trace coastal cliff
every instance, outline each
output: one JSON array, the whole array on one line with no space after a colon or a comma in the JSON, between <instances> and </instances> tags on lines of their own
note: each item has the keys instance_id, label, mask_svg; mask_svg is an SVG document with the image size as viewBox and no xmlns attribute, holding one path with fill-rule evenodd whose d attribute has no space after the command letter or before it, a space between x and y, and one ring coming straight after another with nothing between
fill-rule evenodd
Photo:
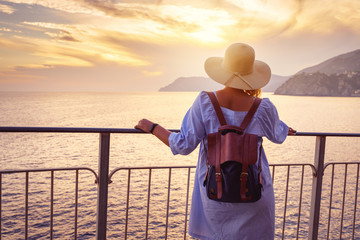
<instances>
[{"instance_id":1,"label":"coastal cliff","mask_svg":"<svg viewBox=\"0 0 360 240\"><path fill-rule=\"evenodd\" d=\"M344 54L334 57L319 64L302 70L290 78L278 88L274 93L280 95L314 96L330 96L353 97L360 97L360 49L355 51Z\"/></svg>"},{"instance_id":2,"label":"coastal cliff","mask_svg":"<svg viewBox=\"0 0 360 240\"><path fill-rule=\"evenodd\" d=\"M311 96L330 96L353 97L360 97L360 72L353 72L338 74L332 74L328 75L324 73L317 72L315 73L303 73L297 74L291 78L278 88L274 94L283 95Z\"/></svg>"}]
</instances>

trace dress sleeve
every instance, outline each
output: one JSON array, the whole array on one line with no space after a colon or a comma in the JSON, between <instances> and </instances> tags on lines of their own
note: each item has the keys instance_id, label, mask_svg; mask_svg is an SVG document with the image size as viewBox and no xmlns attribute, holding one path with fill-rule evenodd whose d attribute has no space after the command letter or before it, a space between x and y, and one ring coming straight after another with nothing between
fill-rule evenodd
<instances>
[{"instance_id":1,"label":"dress sleeve","mask_svg":"<svg viewBox=\"0 0 360 240\"><path fill-rule=\"evenodd\" d=\"M201 101L203 93L200 93L196 99L193 104L187 112L183 119L180 131L179 133L171 133L169 137L169 143L171 150L174 155L178 154L185 155L190 154L198 145L205 135L205 129L202 114L201 105Z\"/></svg>"},{"instance_id":2,"label":"dress sleeve","mask_svg":"<svg viewBox=\"0 0 360 240\"><path fill-rule=\"evenodd\" d=\"M279 116L276 108L272 102L267 98L264 98L261 104L262 105L259 109L259 113L258 117L260 124L262 130L265 137L266 137L271 141L279 144L283 142L286 138L288 134L288 129L289 129L287 125L279 119Z\"/></svg>"}]
</instances>

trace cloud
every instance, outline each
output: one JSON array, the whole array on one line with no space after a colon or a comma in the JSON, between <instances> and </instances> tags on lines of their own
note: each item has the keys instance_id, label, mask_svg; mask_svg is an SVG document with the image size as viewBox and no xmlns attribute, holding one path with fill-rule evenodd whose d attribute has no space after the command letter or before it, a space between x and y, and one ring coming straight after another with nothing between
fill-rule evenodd
<instances>
[{"instance_id":1,"label":"cloud","mask_svg":"<svg viewBox=\"0 0 360 240\"><path fill-rule=\"evenodd\" d=\"M358 19L359 14L354 13L360 6L353 0L344 0L351 4L343 4L336 0L323 7L322 1L289 0L285 1L273 0L254 0L250 1L244 0L212 1L152 1L148 0L128 1L116 1L112 0L104 1L95 0L59 1L12 0L18 3L35 3L50 9L55 9L71 13L81 12L82 16L74 14L70 17L79 24L83 24L87 21L89 25L103 30L119 32L141 38L145 38L149 41L156 42L163 40L164 44L171 42L185 42L192 43L196 41L202 44L222 44L239 39L246 41L257 41L262 39L303 30L311 26L307 23L321 22L317 29L325 31L328 22L334 22L343 24L350 28L355 27L350 23ZM81 41L78 37L63 36L62 40ZM322 21L317 21L319 16L323 17Z\"/></svg>"},{"instance_id":2,"label":"cloud","mask_svg":"<svg viewBox=\"0 0 360 240\"><path fill-rule=\"evenodd\" d=\"M73 25L56 24L52 23L36 22L24 22L24 24L38 27L40 28L33 29L42 32L46 35L50 36L53 39L57 39L65 41L76 42L80 42L79 40L74 38L71 33L70 31L76 31L76 27L71 26Z\"/></svg>"},{"instance_id":3,"label":"cloud","mask_svg":"<svg viewBox=\"0 0 360 240\"><path fill-rule=\"evenodd\" d=\"M65 35L63 36L59 36L59 39L65 41L76 42L80 42L71 36L69 35Z\"/></svg>"},{"instance_id":4,"label":"cloud","mask_svg":"<svg viewBox=\"0 0 360 240\"><path fill-rule=\"evenodd\" d=\"M34 56L35 61L40 60L39 64L63 65L78 66L92 66L95 64L108 61L131 66L141 66L149 64L140 55L138 56L130 51L118 45L113 44L109 45L101 40L107 32L95 27L91 27L84 25L77 25L61 24L38 22L24 22L23 25L31 26L28 29L41 33L50 37L50 41L45 37L38 38L33 36L22 36L19 38L13 37L8 40L4 39L0 47L4 49L12 49L16 51L20 50Z\"/></svg>"},{"instance_id":5,"label":"cloud","mask_svg":"<svg viewBox=\"0 0 360 240\"><path fill-rule=\"evenodd\" d=\"M17 6L23 5L30 6L38 7L41 6L48 9L56 10L68 13L74 13L78 14L80 13L85 14L102 15L102 13L97 11L94 9L88 7L83 1L71 0L7 0L8 3L12 3L17 4Z\"/></svg>"},{"instance_id":6,"label":"cloud","mask_svg":"<svg viewBox=\"0 0 360 240\"><path fill-rule=\"evenodd\" d=\"M15 9L10 6L2 4L0 4L0 12L6 13L7 14L11 14L15 12Z\"/></svg>"},{"instance_id":7,"label":"cloud","mask_svg":"<svg viewBox=\"0 0 360 240\"><path fill-rule=\"evenodd\" d=\"M336 34L337 30L341 28L347 28L360 33L360 1L348 0L341 1L337 0L326 2L326 4L322 1L312 1L308 0L301 3L301 10L296 16L296 24L293 25L290 34L297 32L306 32L314 34L326 35L331 34Z\"/></svg>"},{"instance_id":8,"label":"cloud","mask_svg":"<svg viewBox=\"0 0 360 240\"><path fill-rule=\"evenodd\" d=\"M12 29L4 27L2 27L1 26L0 31L5 32L14 32Z\"/></svg>"}]
</instances>

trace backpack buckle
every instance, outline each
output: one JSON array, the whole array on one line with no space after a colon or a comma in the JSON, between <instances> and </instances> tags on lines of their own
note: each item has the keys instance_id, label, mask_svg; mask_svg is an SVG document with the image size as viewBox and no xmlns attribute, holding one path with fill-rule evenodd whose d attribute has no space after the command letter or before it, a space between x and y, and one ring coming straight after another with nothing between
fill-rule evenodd
<instances>
[{"instance_id":1,"label":"backpack buckle","mask_svg":"<svg viewBox=\"0 0 360 240\"><path fill-rule=\"evenodd\" d=\"M240 174L240 178L242 178L246 179L248 177L248 173L247 172L243 172Z\"/></svg>"},{"instance_id":2,"label":"backpack buckle","mask_svg":"<svg viewBox=\"0 0 360 240\"><path fill-rule=\"evenodd\" d=\"M222 177L221 172L217 172L215 173L216 181L217 182L221 182L222 181Z\"/></svg>"}]
</instances>

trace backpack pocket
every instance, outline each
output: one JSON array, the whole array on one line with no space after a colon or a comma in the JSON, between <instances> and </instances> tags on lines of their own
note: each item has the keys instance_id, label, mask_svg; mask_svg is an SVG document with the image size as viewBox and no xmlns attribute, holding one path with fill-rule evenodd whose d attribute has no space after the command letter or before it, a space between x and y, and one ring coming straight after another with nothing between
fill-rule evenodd
<instances>
[{"instance_id":1,"label":"backpack pocket","mask_svg":"<svg viewBox=\"0 0 360 240\"><path fill-rule=\"evenodd\" d=\"M232 161L228 161L222 164L221 163L222 192L221 197L222 198L218 199L218 184L216 180L216 172L215 167L210 165L208 171L204 184L206 188L207 195L210 199L223 202L254 202L258 201L261 197L262 186L260 182L258 177L259 173L258 168L254 165L248 166L248 171L247 179L245 185L241 183L241 178L243 166L240 163ZM244 186L246 187L245 191L246 197L244 198L241 197L241 191Z\"/></svg>"}]
</instances>

